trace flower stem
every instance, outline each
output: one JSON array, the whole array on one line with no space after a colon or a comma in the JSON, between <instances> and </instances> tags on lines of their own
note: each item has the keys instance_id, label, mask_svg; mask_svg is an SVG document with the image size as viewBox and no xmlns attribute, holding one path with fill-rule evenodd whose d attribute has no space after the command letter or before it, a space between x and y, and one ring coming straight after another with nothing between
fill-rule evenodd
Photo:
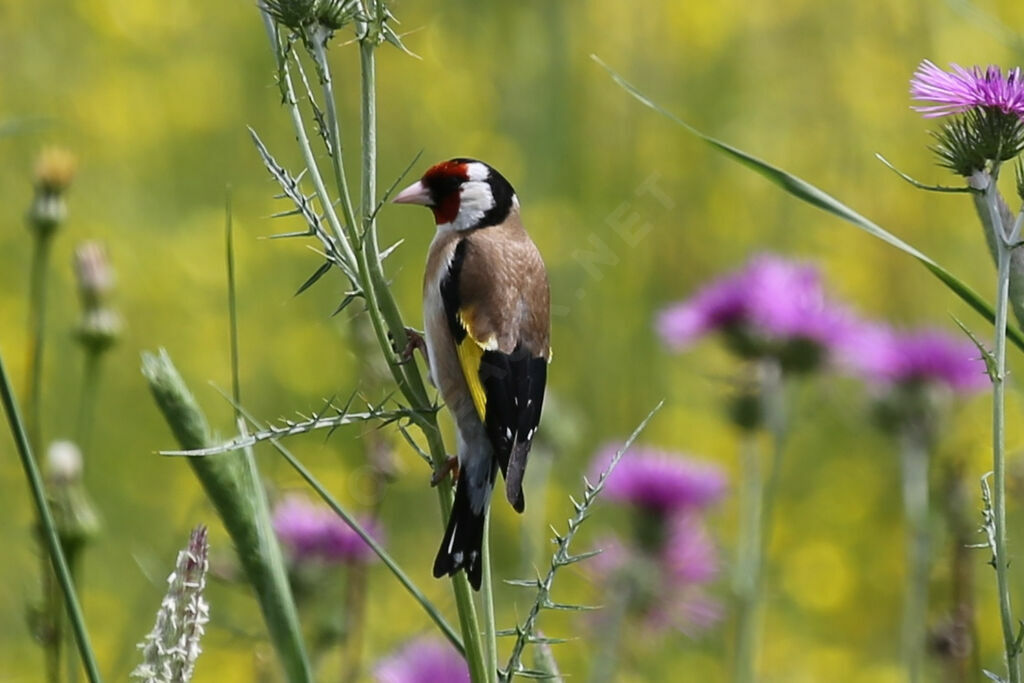
<instances>
[{"instance_id":1,"label":"flower stem","mask_svg":"<svg viewBox=\"0 0 1024 683\"><path fill-rule=\"evenodd\" d=\"M997 227L998 264L995 315L994 371L992 376L993 390L993 463L994 481L993 504L995 534L993 551L995 558L995 564L1000 615L1009 679L1009 683L1020 683L1021 676L1012 611L1008 572L1009 558L1007 548L1006 529L1005 478L1005 390L1006 368L1006 335L1011 254L1013 244L1019 239L1021 222L1019 217L1011 235L1007 235L998 207L996 181L998 177L998 168L994 168L984 194L993 225Z\"/></svg>"},{"instance_id":2,"label":"flower stem","mask_svg":"<svg viewBox=\"0 0 1024 683\"><path fill-rule=\"evenodd\" d=\"M486 671L488 683L497 683L498 669L497 641L491 568L490 537L490 528L491 516L488 510L485 516L482 555L482 579L481 594L485 634L484 645L486 660Z\"/></svg>"},{"instance_id":3,"label":"flower stem","mask_svg":"<svg viewBox=\"0 0 1024 683\"><path fill-rule=\"evenodd\" d=\"M760 527L759 523L762 505L763 486L760 457L756 436L747 434L742 438L740 461L741 478L739 497L740 512L739 517L738 550L734 588L737 602L736 653L736 670L734 680L740 683L755 681L755 660L758 625L757 614L759 571Z\"/></svg>"},{"instance_id":4,"label":"flower stem","mask_svg":"<svg viewBox=\"0 0 1024 683\"><path fill-rule=\"evenodd\" d=\"M390 342L381 332L383 319L400 349L408 342L405 327L381 267L374 211L376 203L376 78L375 59L376 39L368 33L370 27L366 24L362 31L360 43L362 148L363 166L361 194L361 210L365 224L361 254L363 267L371 293L366 298L373 303L368 307L381 347L393 368L395 364L388 353ZM452 579L465 647L465 653L473 682L490 681L494 674L488 675L485 664L484 650L476 610L465 573L458 573ZM417 367L410 363L397 366L405 381L397 382L416 408L425 408L430 404ZM424 430L436 468L448 458L432 413ZM446 481L438 488L444 520L450 515L452 500L451 485ZM368 0L363 4L367 16L383 22L383 9L377 0Z\"/></svg>"},{"instance_id":5,"label":"flower stem","mask_svg":"<svg viewBox=\"0 0 1024 683\"><path fill-rule=\"evenodd\" d=\"M621 646L625 630L625 622L634 591L631 577L621 576L614 592L608 596L608 603L603 610L596 635L598 648L596 652L589 679L590 683L610 683L616 680Z\"/></svg>"},{"instance_id":6,"label":"flower stem","mask_svg":"<svg viewBox=\"0 0 1024 683\"><path fill-rule=\"evenodd\" d=\"M95 405L98 387L101 353L91 349L86 349L83 361L83 367L82 382L76 426L76 442L82 452L88 454L91 437Z\"/></svg>"},{"instance_id":7,"label":"flower stem","mask_svg":"<svg viewBox=\"0 0 1024 683\"><path fill-rule=\"evenodd\" d=\"M52 239L49 235L37 235L33 241L33 250L30 274L29 311L29 333L26 393L26 412L25 419L29 443L35 452L39 452L42 446L41 439L41 392L46 320L48 276Z\"/></svg>"},{"instance_id":8,"label":"flower stem","mask_svg":"<svg viewBox=\"0 0 1024 683\"><path fill-rule=\"evenodd\" d=\"M304 161L321 207L340 249L358 276L368 315L379 347L402 394L417 414L414 420L424 434L435 468L442 465L447 456L431 403L415 362L401 363L391 348L390 334L396 348L404 348L408 339L403 321L381 268L374 216L376 196L376 116L374 51L378 43L371 31L373 24L384 21L383 7L372 1L363 4L363 19L359 23L362 94L362 174L361 221L356 219L346 190L340 190L342 208L354 231L361 224L363 233L355 250L338 218L332 201L327 193L304 126L273 20L265 10L261 12L278 63L285 99ZM464 573L458 573L452 579L467 660L474 683L486 681L481 633L470 587ZM328 108L328 134L332 141L332 152L339 157L334 167L338 184L344 184L338 116L332 101ZM436 487L443 518L447 519L452 507L452 485L446 480ZM314 47L311 55L326 75L320 78L330 83L329 68L324 52Z\"/></svg>"},{"instance_id":9,"label":"flower stem","mask_svg":"<svg viewBox=\"0 0 1024 683\"><path fill-rule=\"evenodd\" d=\"M52 513L48 504L42 478L33 454L16 402L2 357L0 357L0 394L8 422L16 443L19 454L37 510L42 535L60 587L82 661L90 683L96 683L101 680L90 642L84 618L79 604L70 570L61 545Z\"/></svg>"},{"instance_id":10,"label":"flower stem","mask_svg":"<svg viewBox=\"0 0 1024 683\"><path fill-rule=\"evenodd\" d=\"M928 586L930 570L930 547L928 527L929 518L928 451L924 438L911 428L906 430L901 439L901 461L904 511L908 534L907 551L907 569L902 628L902 652L908 683L918 683L923 680L924 655L927 627Z\"/></svg>"},{"instance_id":11,"label":"flower stem","mask_svg":"<svg viewBox=\"0 0 1024 683\"><path fill-rule=\"evenodd\" d=\"M752 683L757 680L756 669L761 620L760 608L766 554L771 541L774 503L779 481L786 434L786 422L784 406L784 388L781 367L775 359L764 359L758 365L762 410L771 439L771 463L767 481L762 475L758 448L752 437L743 446L742 464L743 474L741 502L740 554L736 584L738 607L734 680L738 683Z\"/></svg>"}]
</instances>

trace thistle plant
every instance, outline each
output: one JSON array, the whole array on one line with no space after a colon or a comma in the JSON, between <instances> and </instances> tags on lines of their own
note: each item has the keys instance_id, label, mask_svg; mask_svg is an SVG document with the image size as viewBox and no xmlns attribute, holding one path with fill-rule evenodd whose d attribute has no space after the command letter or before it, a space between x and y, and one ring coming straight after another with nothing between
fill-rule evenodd
<instances>
[{"instance_id":1,"label":"thistle plant","mask_svg":"<svg viewBox=\"0 0 1024 683\"><path fill-rule=\"evenodd\" d=\"M717 332L729 350L745 363L743 390L727 412L741 433L740 525L734 585L737 607L735 654L735 680L740 683L755 681L760 623L760 608L766 553L771 541L774 502L778 486L786 436L785 383L795 376L807 375L826 366L850 334L852 321L849 313L826 296L820 275L814 267L766 253L752 258L746 266L707 285L686 300L669 306L660 313L655 325L665 343L674 350L685 350L705 336ZM766 474L758 442L761 431L769 434L771 455Z\"/></svg>"},{"instance_id":2,"label":"thistle plant","mask_svg":"<svg viewBox=\"0 0 1024 683\"><path fill-rule=\"evenodd\" d=\"M201 649L200 645L209 619L209 605L204 594L206 583L209 547L206 528L200 525L192 531L187 547L178 553L175 569L167 578L168 588L157 613L153 629L139 645L143 660L133 671L130 677L147 683L187 683L192 679Z\"/></svg>"},{"instance_id":3,"label":"thistle plant","mask_svg":"<svg viewBox=\"0 0 1024 683\"><path fill-rule=\"evenodd\" d=\"M66 195L74 176L76 161L69 151L58 147L49 147L41 152L36 162L33 181L34 195L25 219L32 238L29 292L29 316L27 340L27 375L25 387L26 421L28 438L35 452L41 452L43 443L42 414L43 372L47 322L47 308L51 247L55 236L67 219ZM59 585L48 562L44 555L41 565L40 581L43 588L42 605L35 611L37 636L46 654L47 680L52 682L61 681L62 642L64 638L64 616Z\"/></svg>"},{"instance_id":4,"label":"thistle plant","mask_svg":"<svg viewBox=\"0 0 1024 683\"><path fill-rule=\"evenodd\" d=\"M82 309L75 335L84 353L82 382L79 404L76 436L78 443L83 450L88 451L89 447L98 386L101 359L118 340L122 325L121 317L111 303L115 282L115 274L104 246L98 242L86 241L76 247L74 255L74 269L79 297Z\"/></svg>"},{"instance_id":5,"label":"thistle plant","mask_svg":"<svg viewBox=\"0 0 1024 683\"><path fill-rule=\"evenodd\" d=\"M35 166L34 181L34 197L25 218L33 241L31 265L30 269L28 351L26 391L26 417L29 439L34 449L40 449L42 442L41 414L43 365L46 330L47 296L51 248L53 239L67 219L66 194L74 177L76 162L71 152L59 147L49 147L41 152Z\"/></svg>"},{"instance_id":6,"label":"thistle plant","mask_svg":"<svg viewBox=\"0 0 1024 683\"><path fill-rule=\"evenodd\" d=\"M374 551L352 527L325 505L313 503L300 494L290 493L276 504L273 513L274 529L286 552L290 579L300 616L310 636L310 648L314 666L340 641L344 646L345 680L352 680L358 676L359 667L362 623L365 613L367 582L367 566L377 559ZM383 530L371 517L359 519L361 525L379 544L383 544ZM344 597L339 610L336 587L340 577L344 580Z\"/></svg>"},{"instance_id":7,"label":"thistle plant","mask_svg":"<svg viewBox=\"0 0 1024 683\"><path fill-rule=\"evenodd\" d=\"M984 364L971 341L936 330L897 331L881 324L864 324L858 333L852 334L845 349L846 363L868 382L876 422L899 444L904 514L907 527L907 566L902 628L902 654L908 680L912 683L928 679L925 673L925 652L928 630L929 581L932 563L929 470L943 425L947 423L953 398L975 393L988 384Z\"/></svg>"},{"instance_id":8,"label":"thistle plant","mask_svg":"<svg viewBox=\"0 0 1024 683\"><path fill-rule=\"evenodd\" d=\"M926 117L950 116L935 134L937 143L934 149L940 163L964 179L967 188L971 191L997 265L995 309L995 342L991 353L983 348L993 388L993 473L991 537L1008 680L1013 683L1021 682L1020 647L1012 606L1008 569L1010 555L1007 547L1005 485L1005 405L1007 318L1013 277L1013 257L1020 242L1024 210L1013 219L1004 210L997 186L1002 165L1018 156L1024 148L1024 83L1019 67L1005 74L997 67L965 69L954 65L952 72L944 71L925 60L911 79L911 95L925 104L917 107Z\"/></svg>"},{"instance_id":9,"label":"thistle plant","mask_svg":"<svg viewBox=\"0 0 1024 683\"><path fill-rule=\"evenodd\" d=\"M726 476L719 467L679 454L646 447L635 447L626 452L623 462L607 479L605 498L628 508L632 532L627 539L611 536L596 543L603 551L588 567L607 599L603 610L594 618L597 644L590 681L615 681L618 657L624 635L638 627L654 638L671 629L692 636L716 623L722 614L718 603L707 595L704 587L719 576L718 552L703 519L704 510L721 499L726 490ZM605 470L618 449L610 445L597 454L590 471L598 475Z\"/></svg>"}]
</instances>

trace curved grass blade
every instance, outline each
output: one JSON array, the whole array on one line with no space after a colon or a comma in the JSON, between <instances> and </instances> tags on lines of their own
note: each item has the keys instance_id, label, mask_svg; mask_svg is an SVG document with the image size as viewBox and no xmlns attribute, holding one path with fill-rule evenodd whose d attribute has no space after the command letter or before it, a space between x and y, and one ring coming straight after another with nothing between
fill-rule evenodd
<instances>
[{"instance_id":1,"label":"curved grass blade","mask_svg":"<svg viewBox=\"0 0 1024 683\"><path fill-rule=\"evenodd\" d=\"M991 323L996 320L992 306L974 290L928 256L808 182L728 144L705 134L651 100L595 55L591 55L592 59L606 70L615 82L641 103L666 117L727 156L759 174L788 193L809 204L836 216L913 257L973 309ZM1018 327L1007 325L1007 336L1020 350L1024 352L1024 336Z\"/></svg>"}]
</instances>

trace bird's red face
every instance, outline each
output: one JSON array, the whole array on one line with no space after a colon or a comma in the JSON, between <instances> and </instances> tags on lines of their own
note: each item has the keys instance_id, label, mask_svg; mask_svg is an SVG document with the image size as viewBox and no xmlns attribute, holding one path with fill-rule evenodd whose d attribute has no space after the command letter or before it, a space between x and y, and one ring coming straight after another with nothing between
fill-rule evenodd
<instances>
[{"instance_id":1,"label":"bird's red face","mask_svg":"<svg viewBox=\"0 0 1024 683\"><path fill-rule=\"evenodd\" d=\"M411 185L394 197L393 203L421 204L430 207L439 228L461 230L497 225L506 218L516 200L514 190L501 174L483 162L465 158L456 158L436 164L427 170L419 181Z\"/></svg>"}]
</instances>

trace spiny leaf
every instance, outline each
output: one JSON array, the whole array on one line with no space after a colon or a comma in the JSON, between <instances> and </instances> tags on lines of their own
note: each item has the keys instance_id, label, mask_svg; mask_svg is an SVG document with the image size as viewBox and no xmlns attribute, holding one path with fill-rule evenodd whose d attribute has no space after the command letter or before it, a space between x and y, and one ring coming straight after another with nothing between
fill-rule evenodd
<instances>
[{"instance_id":1,"label":"spiny leaf","mask_svg":"<svg viewBox=\"0 0 1024 683\"><path fill-rule=\"evenodd\" d=\"M995 382L997 378L997 363L993 354L956 316L952 316L954 321L963 332L969 337L981 354L981 358L985 365L987 374L992 382Z\"/></svg>"},{"instance_id":2,"label":"spiny leaf","mask_svg":"<svg viewBox=\"0 0 1024 683\"><path fill-rule=\"evenodd\" d=\"M330 271L332 264L330 261L324 261L318 268L295 292L296 297L305 291Z\"/></svg>"}]
</instances>

